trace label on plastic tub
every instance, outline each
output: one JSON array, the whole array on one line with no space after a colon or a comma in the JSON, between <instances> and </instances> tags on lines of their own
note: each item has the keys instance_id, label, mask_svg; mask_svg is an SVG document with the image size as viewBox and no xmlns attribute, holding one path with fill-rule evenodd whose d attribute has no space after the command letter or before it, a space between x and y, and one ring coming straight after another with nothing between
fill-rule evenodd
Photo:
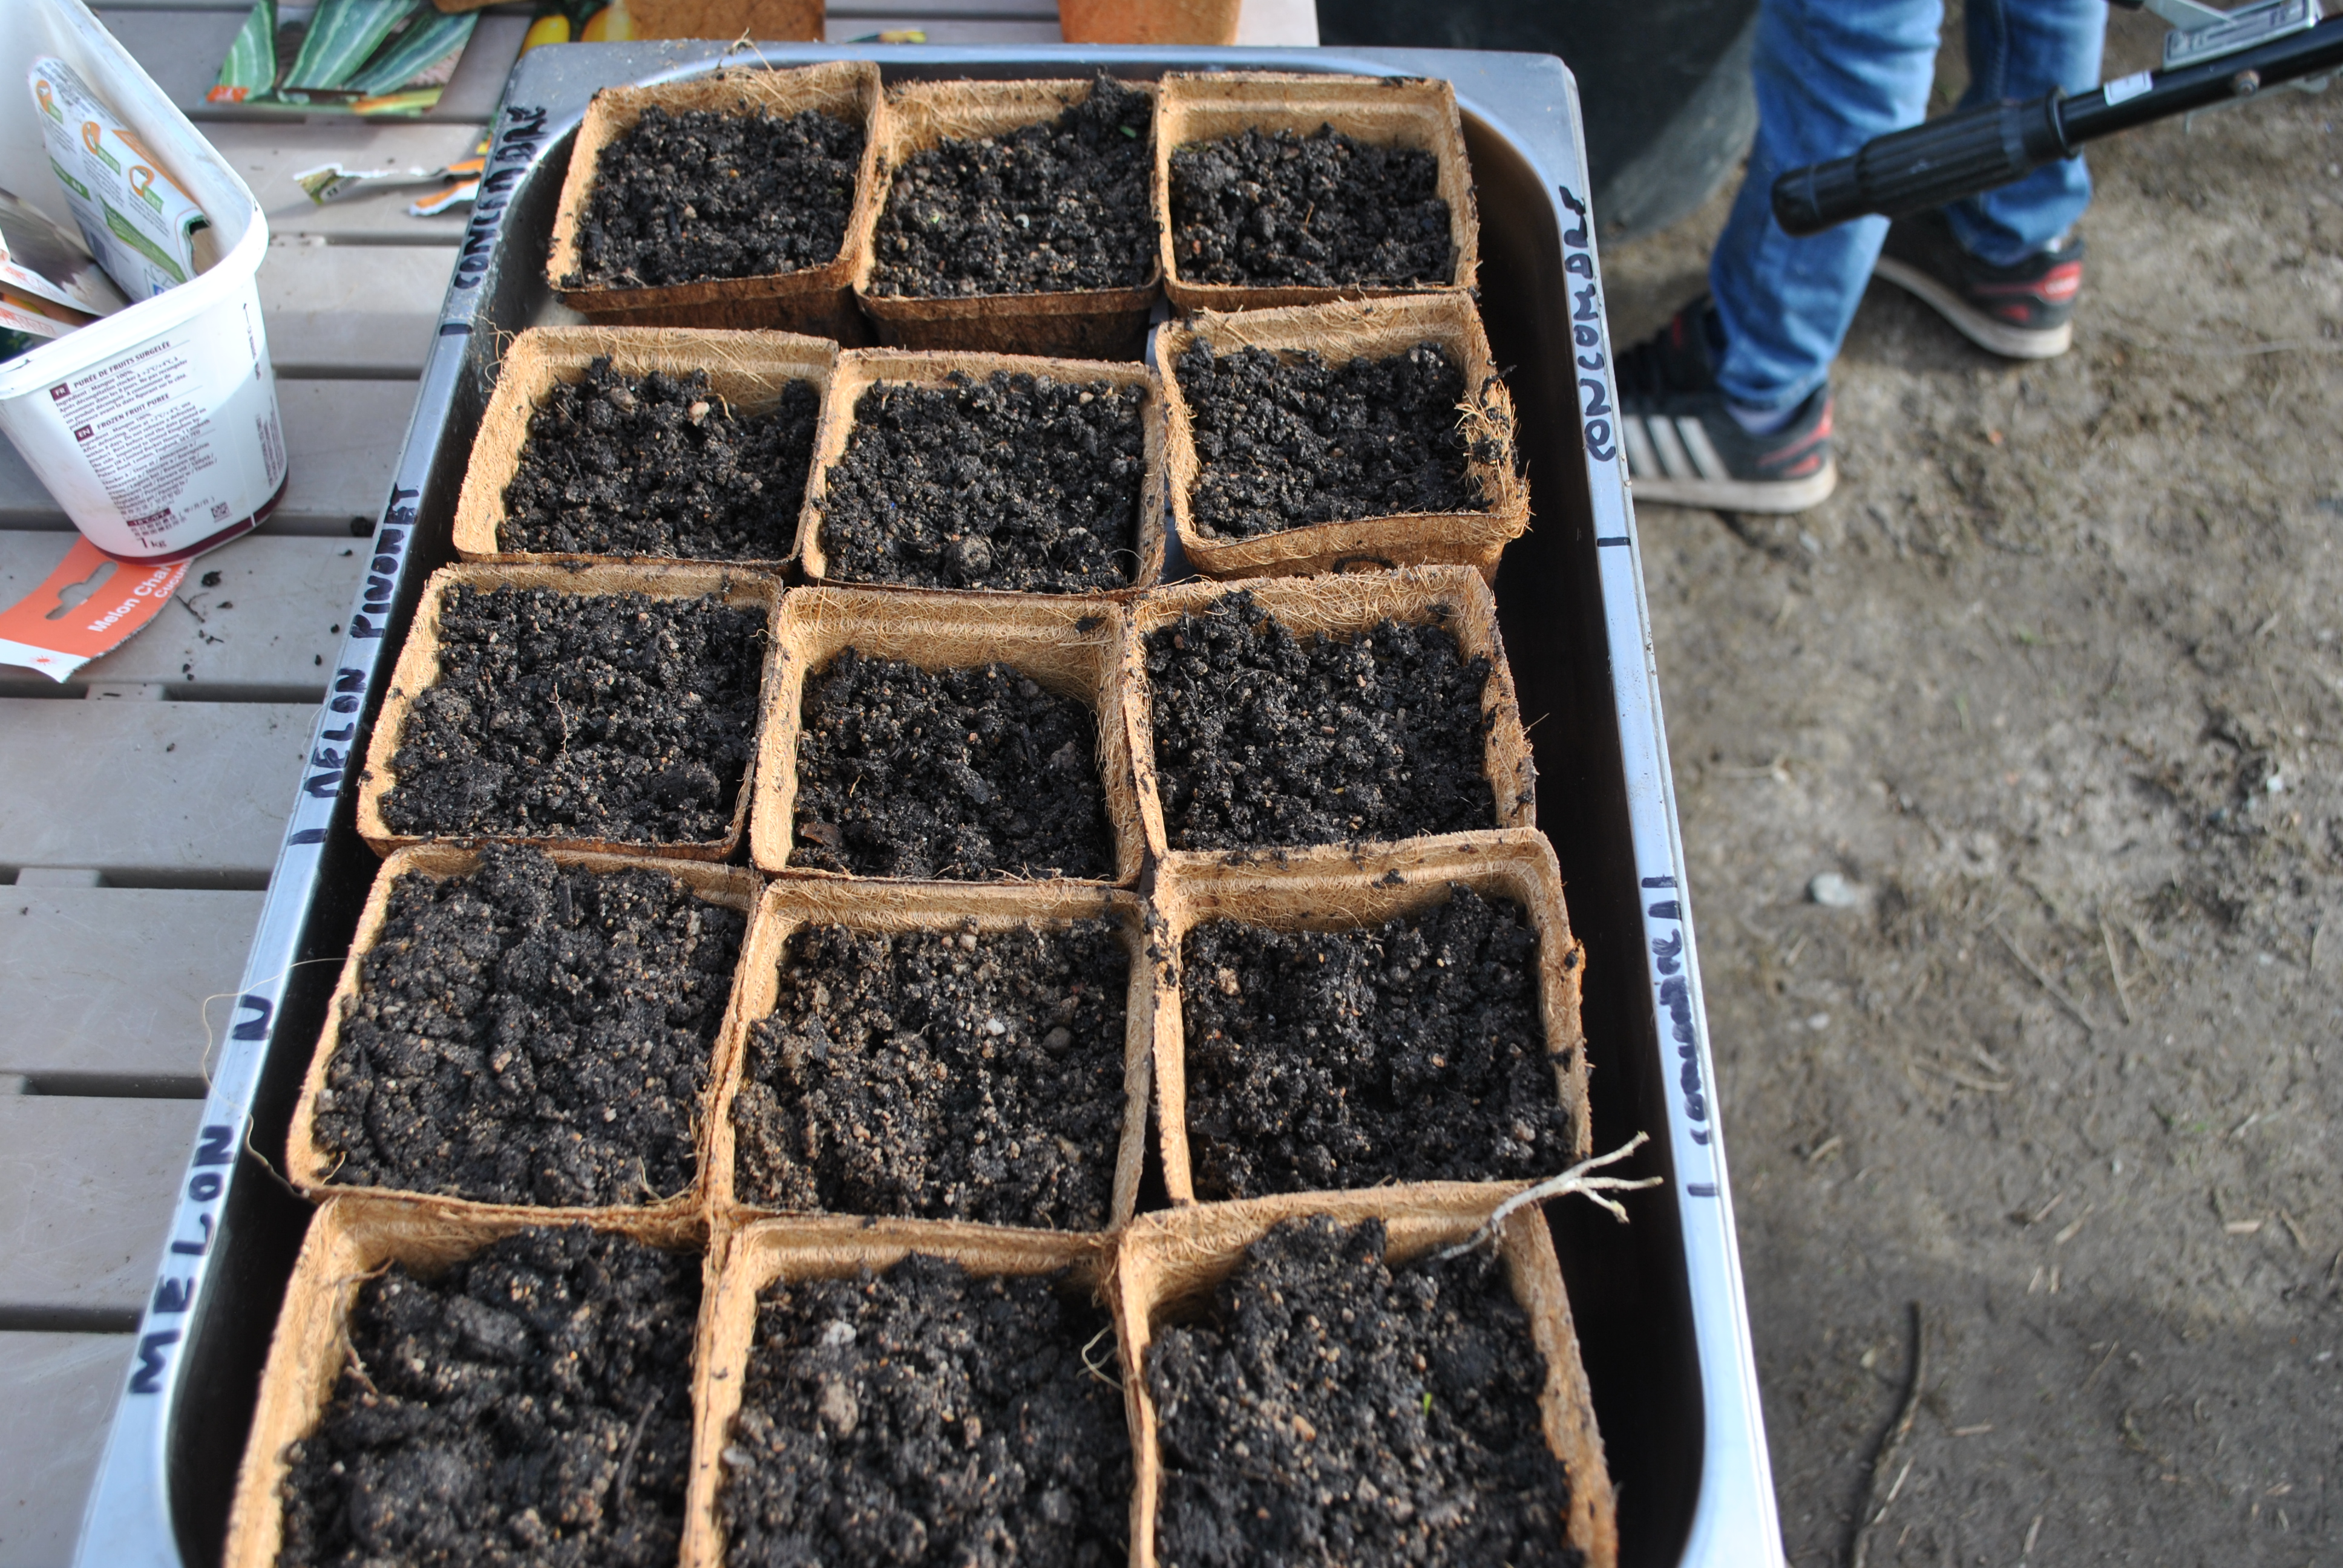
<instances>
[{"instance_id":1,"label":"label on plastic tub","mask_svg":"<svg viewBox=\"0 0 2343 1568\"><path fill-rule=\"evenodd\" d=\"M197 236L207 236L209 220L194 200L70 66L53 57L35 60L27 76L52 168L90 250L128 297L140 300L183 284L202 269Z\"/></svg>"},{"instance_id":2,"label":"label on plastic tub","mask_svg":"<svg viewBox=\"0 0 2343 1568\"><path fill-rule=\"evenodd\" d=\"M244 299L200 314L125 352L68 373L53 384L15 400L7 422L11 437L85 533L112 554L132 558L155 558L221 543L248 524L286 478L287 458L279 410L259 337L256 300L248 291Z\"/></svg>"}]
</instances>

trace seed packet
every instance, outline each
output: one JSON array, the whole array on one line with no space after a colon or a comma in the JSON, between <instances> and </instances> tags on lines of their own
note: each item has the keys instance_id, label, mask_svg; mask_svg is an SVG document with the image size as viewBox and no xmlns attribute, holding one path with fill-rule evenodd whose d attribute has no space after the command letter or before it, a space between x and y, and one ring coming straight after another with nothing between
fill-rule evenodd
<instances>
[{"instance_id":1,"label":"seed packet","mask_svg":"<svg viewBox=\"0 0 2343 1568\"><path fill-rule=\"evenodd\" d=\"M126 297L142 300L186 282L216 257L209 220L193 198L79 75L59 59L45 57L34 60L27 76L52 168L63 185L67 203L92 254Z\"/></svg>"},{"instance_id":2,"label":"seed packet","mask_svg":"<svg viewBox=\"0 0 2343 1568\"><path fill-rule=\"evenodd\" d=\"M43 213L12 193L0 188L0 294L19 293L65 309L81 318L106 316L128 303L80 242Z\"/></svg>"},{"instance_id":3,"label":"seed packet","mask_svg":"<svg viewBox=\"0 0 2343 1568\"><path fill-rule=\"evenodd\" d=\"M437 105L474 32L476 13L444 14L428 0L319 0L314 5L256 0L221 65L207 102L297 106L316 111L395 116L417 116Z\"/></svg>"}]
</instances>

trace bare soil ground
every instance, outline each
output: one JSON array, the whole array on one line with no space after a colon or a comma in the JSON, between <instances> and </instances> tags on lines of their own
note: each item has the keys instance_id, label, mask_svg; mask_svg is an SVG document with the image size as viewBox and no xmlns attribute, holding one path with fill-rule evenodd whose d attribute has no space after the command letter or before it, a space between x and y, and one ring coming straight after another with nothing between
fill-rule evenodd
<instances>
[{"instance_id":1,"label":"bare soil ground","mask_svg":"<svg viewBox=\"0 0 2343 1568\"><path fill-rule=\"evenodd\" d=\"M1863 1520L1870 1564L2310 1563L2343 1561L2343 95L2283 95L2197 125L2165 124L2101 146L2075 350L2044 366L1996 361L1891 286L1870 290L1835 377L1845 483L1816 512L1775 521L1648 506L1639 514L1777 1488L1793 1563L1845 1561L1876 1453L1912 1379L1911 1302L1924 1311L1926 1364L1910 1435L1891 1448ZM1700 290L1724 199L1684 226L1608 256L1614 333L1625 344ZM2107 76L2150 65L2162 27L2117 12ZM1859 888L1859 908L1823 908L1806 890L1825 871ZM1939 86L1958 88L1957 22Z\"/></svg>"}]
</instances>

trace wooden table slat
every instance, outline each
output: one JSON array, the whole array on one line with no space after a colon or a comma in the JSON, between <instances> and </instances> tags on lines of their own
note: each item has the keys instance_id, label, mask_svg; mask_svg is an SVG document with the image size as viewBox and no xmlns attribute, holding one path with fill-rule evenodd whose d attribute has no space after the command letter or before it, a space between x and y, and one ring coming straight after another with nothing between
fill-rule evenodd
<instances>
[{"instance_id":1,"label":"wooden table slat","mask_svg":"<svg viewBox=\"0 0 2343 1568\"><path fill-rule=\"evenodd\" d=\"M260 892L145 889L0 888L0 1075L25 1075L35 1081L124 1080L182 1093L202 1082L207 1049L216 1059L265 896ZM205 999L218 996L207 1010L212 1034L207 1047Z\"/></svg>"},{"instance_id":2,"label":"wooden table slat","mask_svg":"<svg viewBox=\"0 0 2343 1568\"><path fill-rule=\"evenodd\" d=\"M430 186L372 186L322 206L312 202L293 176L334 162L350 169L436 169L469 156L481 132L470 125L349 120L294 123L228 122L206 125L202 133L249 185L267 216L272 236L323 235L341 243L453 244L460 240L471 209L461 206L436 217L414 217L405 212L407 205L437 187Z\"/></svg>"},{"instance_id":3,"label":"wooden table slat","mask_svg":"<svg viewBox=\"0 0 2343 1568\"><path fill-rule=\"evenodd\" d=\"M277 392L289 451L287 496L261 530L263 536L316 536L350 544L353 518L371 524L380 517L413 408L417 387L416 380L305 379L279 376ZM0 440L0 529L69 531L70 521L9 443Z\"/></svg>"},{"instance_id":4,"label":"wooden table slat","mask_svg":"<svg viewBox=\"0 0 2343 1568\"><path fill-rule=\"evenodd\" d=\"M0 699L0 872L25 866L95 868L122 885L188 884L253 888L266 885L299 780L316 710L312 704L52 699Z\"/></svg>"},{"instance_id":5,"label":"wooden table slat","mask_svg":"<svg viewBox=\"0 0 2343 1568\"><path fill-rule=\"evenodd\" d=\"M102 8L96 14L181 110L198 121L300 120L308 117L297 110L205 103L205 95L216 78L219 65L249 8ZM439 104L423 120L485 123L493 111L530 21L526 14L499 12L483 16Z\"/></svg>"},{"instance_id":6,"label":"wooden table slat","mask_svg":"<svg viewBox=\"0 0 2343 1568\"><path fill-rule=\"evenodd\" d=\"M0 1332L0 1407L20 1415L36 1412L38 1419L0 1421L0 1568L64 1568L70 1563L81 1522L84 1501L96 1473L135 1342L132 1335Z\"/></svg>"},{"instance_id":7,"label":"wooden table slat","mask_svg":"<svg viewBox=\"0 0 2343 1568\"><path fill-rule=\"evenodd\" d=\"M439 310L458 251L453 246L339 246L296 236L273 241L257 279L273 365L281 377L393 378L419 376L433 342Z\"/></svg>"},{"instance_id":8,"label":"wooden table slat","mask_svg":"<svg viewBox=\"0 0 2343 1568\"><path fill-rule=\"evenodd\" d=\"M163 683L177 700L247 700L262 695L287 701L321 700L339 638L329 628L344 619L372 553L364 540L275 537L264 531L216 550L192 566L172 605L121 648L81 668L66 689L125 683ZM67 536L46 532L0 531L0 602L14 602L45 577L70 547ZM17 696L53 696L58 689L46 677L21 667L0 665L0 691ZM202 585L214 573L221 579L215 588Z\"/></svg>"},{"instance_id":9,"label":"wooden table slat","mask_svg":"<svg viewBox=\"0 0 2343 1568\"><path fill-rule=\"evenodd\" d=\"M133 1313L146 1306L162 1250L173 1191L186 1164L203 1107L196 1101L0 1095L0 1312L20 1317L43 1313Z\"/></svg>"}]
</instances>

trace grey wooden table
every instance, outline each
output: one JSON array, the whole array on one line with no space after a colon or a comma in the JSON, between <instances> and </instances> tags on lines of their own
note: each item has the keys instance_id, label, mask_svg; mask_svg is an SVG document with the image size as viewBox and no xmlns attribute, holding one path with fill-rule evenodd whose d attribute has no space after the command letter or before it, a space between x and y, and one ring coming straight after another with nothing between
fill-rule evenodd
<instances>
[{"instance_id":1,"label":"grey wooden table","mask_svg":"<svg viewBox=\"0 0 2343 1568\"><path fill-rule=\"evenodd\" d=\"M266 211L273 241L258 279L291 456L288 495L263 531L204 558L163 617L62 688L30 671L0 664L0 880L13 879L0 920L0 1568L60 1568L68 1562L203 1092L207 1054L224 1025L296 789L311 718L367 553L356 541L381 510L465 216L407 217L405 192L311 206L291 173L336 158L352 166L433 166L465 155L490 115L528 21L521 6L488 12L441 106L416 122L266 118L201 102L249 0L121 0L98 14L244 176ZM1054 0L831 0L828 37L840 43L890 28L921 28L932 43L1058 42ZM71 525L5 443L0 443L0 604L13 602L45 577L71 544ZM1312 0L1249 0L1241 42L1315 44Z\"/></svg>"}]
</instances>

